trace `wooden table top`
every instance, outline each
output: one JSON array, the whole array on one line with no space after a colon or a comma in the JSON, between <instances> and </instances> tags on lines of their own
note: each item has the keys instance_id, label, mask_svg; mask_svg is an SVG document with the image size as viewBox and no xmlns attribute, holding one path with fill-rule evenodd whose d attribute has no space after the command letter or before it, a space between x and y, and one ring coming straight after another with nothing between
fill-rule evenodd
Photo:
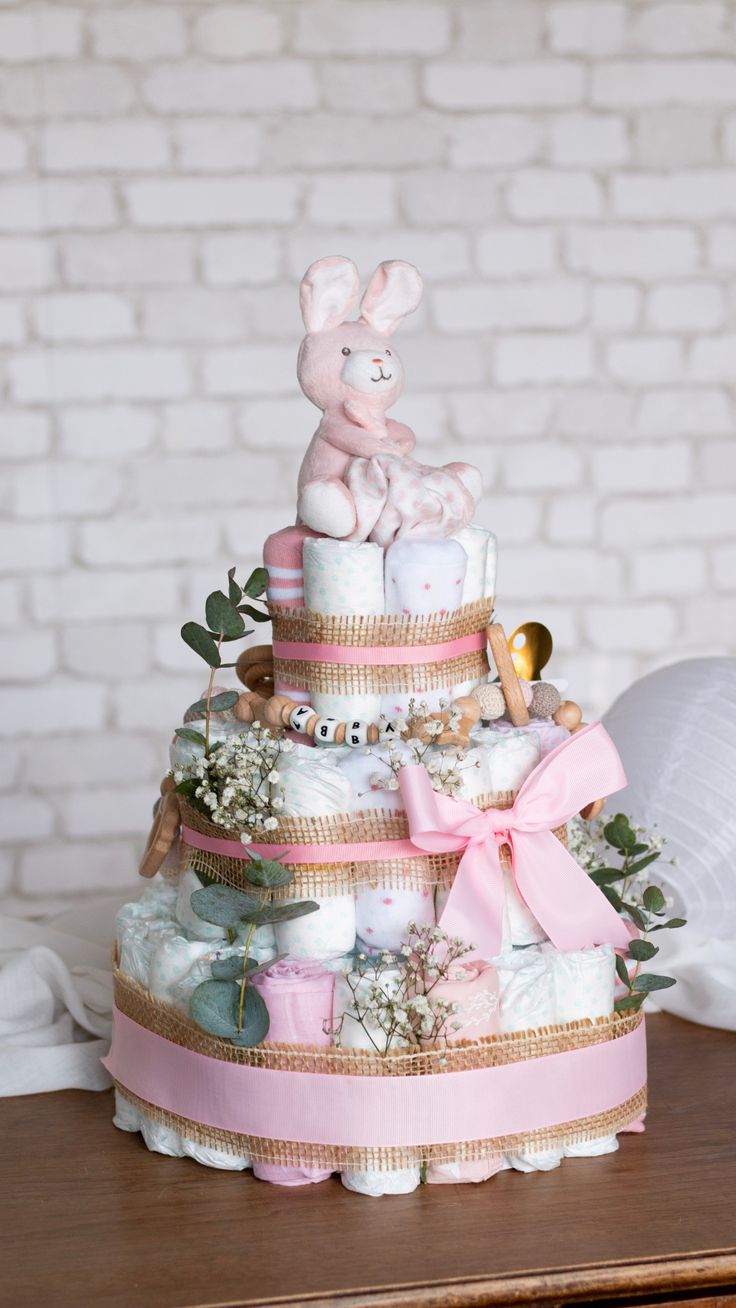
<instances>
[{"instance_id":1,"label":"wooden table top","mask_svg":"<svg viewBox=\"0 0 736 1308\"><path fill-rule=\"evenodd\" d=\"M70 1092L0 1100L3 1147L0 1165L0 1302L4 1308L181 1308L275 1304L385 1308L563 1301L670 1302L697 1294L696 1303L716 1304L712 1294L736 1293L736 1036L657 1015L649 1020L651 1106L646 1134L623 1136L618 1154L596 1159L573 1159L547 1174L502 1173L484 1185L423 1187L411 1195L372 1199L348 1193L336 1178L317 1186L286 1190L256 1181L251 1174L220 1173L194 1163L148 1153L140 1138L113 1129L111 1093Z\"/></svg>"}]
</instances>

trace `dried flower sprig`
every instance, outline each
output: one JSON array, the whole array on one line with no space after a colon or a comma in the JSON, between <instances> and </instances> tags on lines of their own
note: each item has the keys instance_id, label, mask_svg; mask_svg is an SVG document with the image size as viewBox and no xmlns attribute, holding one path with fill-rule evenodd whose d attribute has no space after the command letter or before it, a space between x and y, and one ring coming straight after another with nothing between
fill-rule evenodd
<instances>
[{"instance_id":1,"label":"dried flower sprig","mask_svg":"<svg viewBox=\"0 0 736 1308\"><path fill-rule=\"evenodd\" d=\"M185 796L189 802L213 822L227 830L238 830L244 845L252 839L254 831L272 831L277 825L277 815L283 807L283 789L278 766L280 757L295 749L292 740L272 735L268 727L255 722L244 732L216 743L207 756L195 758L173 772L177 793Z\"/></svg>"},{"instance_id":2,"label":"dried flower sprig","mask_svg":"<svg viewBox=\"0 0 736 1308\"><path fill-rule=\"evenodd\" d=\"M408 924L408 938L398 956L385 949L372 959L364 954L358 955L358 967L353 974L345 974L345 980L351 997L350 1008L341 1014L329 1030L336 1045L340 1046L345 1023L352 1021L360 1026L376 1051L385 1055L396 1041L414 1046L446 1042L450 1032L459 1029L459 1024L451 1021L459 1006L433 995L434 986L448 978L452 965L473 950L458 937L450 937L440 927L427 925L420 927L412 922Z\"/></svg>"}]
</instances>

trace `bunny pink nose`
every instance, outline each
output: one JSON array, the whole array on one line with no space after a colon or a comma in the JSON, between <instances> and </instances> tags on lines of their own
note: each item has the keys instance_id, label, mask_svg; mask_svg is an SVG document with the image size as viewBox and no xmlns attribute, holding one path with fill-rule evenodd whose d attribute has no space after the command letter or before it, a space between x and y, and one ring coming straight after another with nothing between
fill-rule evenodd
<instances>
[{"instance_id":1,"label":"bunny pink nose","mask_svg":"<svg viewBox=\"0 0 736 1308\"><path fill-rule=\"evenodd\" d=\"M375 364L382 364L383 360L382 358L375 358L371 361Z\"/></svg>"}]
</instances>

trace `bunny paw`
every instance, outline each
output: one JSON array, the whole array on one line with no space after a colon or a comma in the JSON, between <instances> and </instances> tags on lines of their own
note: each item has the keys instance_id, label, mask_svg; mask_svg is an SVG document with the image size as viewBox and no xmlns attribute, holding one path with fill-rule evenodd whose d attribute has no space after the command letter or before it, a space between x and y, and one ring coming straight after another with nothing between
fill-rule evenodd
<instances>
[{"instance_id":1,"label":"bunny paw","mask_svg":"<svg viewBox=\"0 0 736 1308\"><path fill-rule=\"evenodd\" d=\"M356 524L356 513L353 499L345 484L336 480L330 481L315 481L307 484L300 493L298 501L298 513L300 522L317 532L339 539L346 537L352 532Z\"/></svg>"}]
</instances>

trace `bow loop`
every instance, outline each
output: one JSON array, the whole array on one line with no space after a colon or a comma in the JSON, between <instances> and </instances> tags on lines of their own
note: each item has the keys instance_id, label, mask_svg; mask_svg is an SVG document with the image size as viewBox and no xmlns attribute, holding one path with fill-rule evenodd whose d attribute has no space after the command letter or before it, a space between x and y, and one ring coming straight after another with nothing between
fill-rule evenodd
<instances>
[{"instance_id":1,"label":"bow loop","mask_svg":"<svg viewBox=\"0 0 736 1308\"><path fill-rule=\"evenodd\" d=\"M600 722L577 732L548 755L522 784L511 809L479 811L469 804L435 793L426 770L420 765L408 765L400 770L399 781L413 844L426 852L462 851L462 855L440 924L451 934L475 941L474 951L490 959L502 950L505 895L499 852L504 843L511 848L513 878L520 895L558 949L571 950L607 943L627 948L629 939L625 924L593 882L552 833L599 795L613 793L627 783L616 748Z\"/></svg>"}]
</instances>

